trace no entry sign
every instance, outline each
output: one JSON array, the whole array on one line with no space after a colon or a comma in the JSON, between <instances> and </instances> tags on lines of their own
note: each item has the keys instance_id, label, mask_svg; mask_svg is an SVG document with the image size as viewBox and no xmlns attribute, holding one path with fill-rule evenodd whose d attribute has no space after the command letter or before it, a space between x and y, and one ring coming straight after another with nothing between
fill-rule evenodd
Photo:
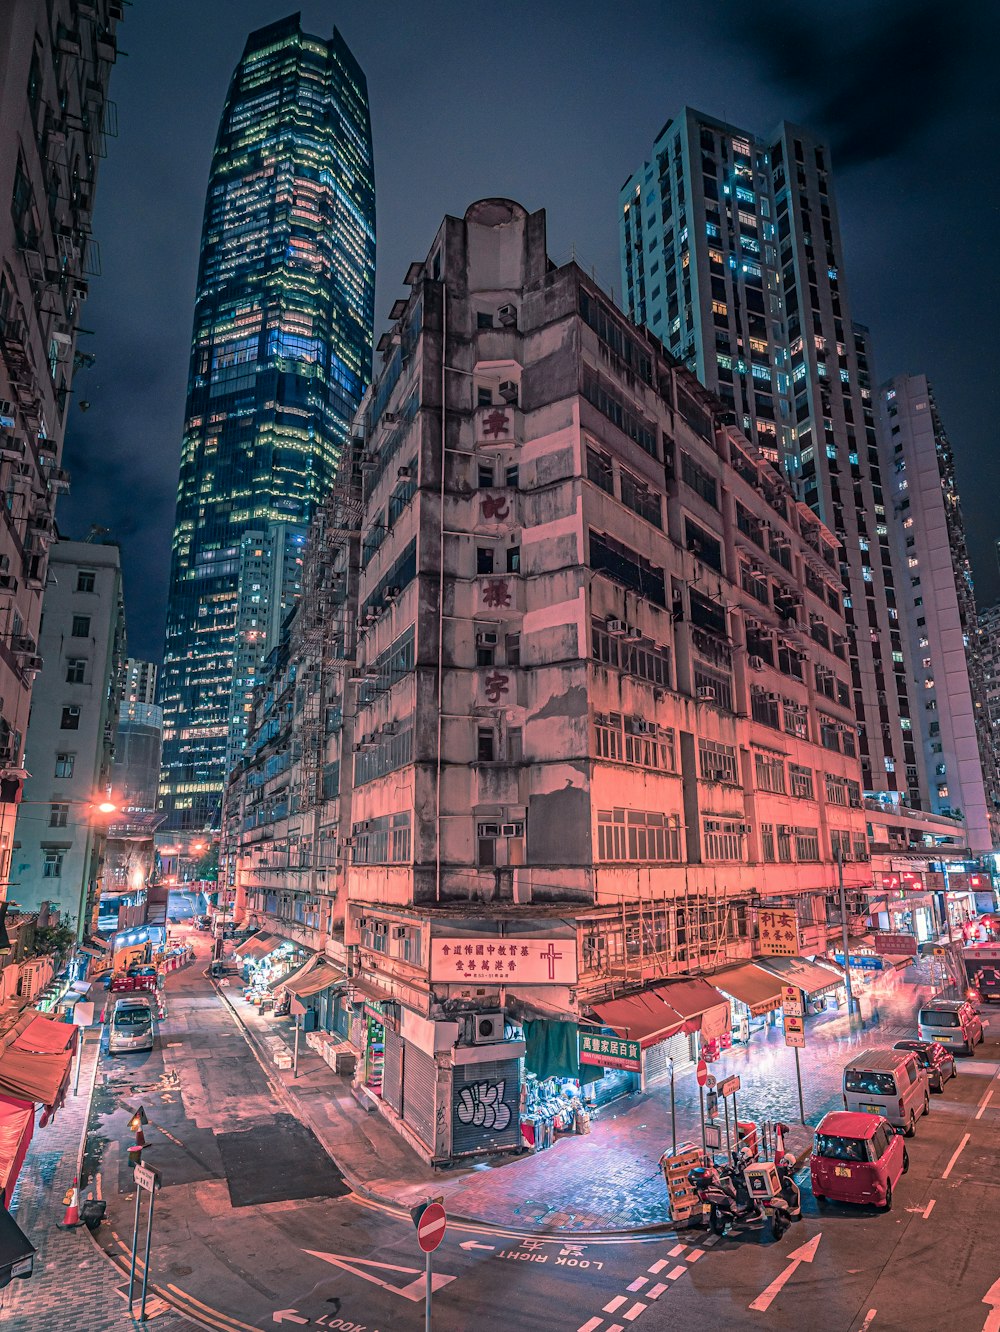
<instances>
[{"instance_id":1,"label":"no entry sign","mask_svg":"<svg viewBox=\"0 0 1000 1332\"><path fill-rule=\"evenodd\" d=\"M704 1059L698 1061L696 1069L696 1076L699 1087L704 1087L708 1080L708 1068Z\"/></svg>"},{"instance_id":2,"label":"no entry sign","mask_svg":"<svg viewBox=\"0 0 1000 1332\"><path fill-rule=\"evenodd\" d=\"M439 1203L432 1202L423 1209L416 1223L417 1236L420 1247L425 1253L432 1253L443 1240L447 1221L445 1210Z\"/></svg>"}]
</instances>

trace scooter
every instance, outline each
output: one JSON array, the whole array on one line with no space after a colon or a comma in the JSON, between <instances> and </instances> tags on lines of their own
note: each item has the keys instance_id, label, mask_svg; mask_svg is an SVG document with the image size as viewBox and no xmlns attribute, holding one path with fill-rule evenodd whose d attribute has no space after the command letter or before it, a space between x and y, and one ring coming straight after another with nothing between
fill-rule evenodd
<instances>
[{"instance_id":1,"label":"scooter","mask_svg":"<svg viewBox=\"0 0 1000 1332\"><path fill-rule=\"evenodd\" d=\"M731 1227L758 1229L768 1225L774 1238L779 1241L791 1223L792 1217L788 1203L778 1188L777 1175L773 1165L751 1166L741 1152L732 1167L697 1166L689 1172L688 1179L697 1192L700 1202L710 1207L710 1227L715 1234L723 1237ZM747 1166L754 1174L753 1188L747 1186Z\"/></svg>"}]
</instances>

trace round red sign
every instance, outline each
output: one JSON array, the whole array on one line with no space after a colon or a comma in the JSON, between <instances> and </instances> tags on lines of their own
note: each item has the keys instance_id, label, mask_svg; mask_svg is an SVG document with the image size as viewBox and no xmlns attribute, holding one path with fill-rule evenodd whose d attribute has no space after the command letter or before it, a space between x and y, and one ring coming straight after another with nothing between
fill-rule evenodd
<instances>
[{"instance_id":1,"label":"round red sign","mask_svg":"<svg viewBox=\"0 0 1000 1332\"><path fill-rule=\"evenodd\" d=\"M706 1062L703 1059L698 1062L696 1070L696 1076L699 1087L705 1087L709 1076Z\"/></svg>"},{"instance_id":2,"label":"round red sign","mask_svg":"<svg viewBox=\"0 0 1000 1332\"><path fill-rule=\"evenodd\" d=\"M417 1227L418 1243L423 1251L429 1253L434 1251L443 1239L446 1227L446 1214L444 1208L438 1203L430 1203L421 1214Z\"/></svg>"}]
</instances>

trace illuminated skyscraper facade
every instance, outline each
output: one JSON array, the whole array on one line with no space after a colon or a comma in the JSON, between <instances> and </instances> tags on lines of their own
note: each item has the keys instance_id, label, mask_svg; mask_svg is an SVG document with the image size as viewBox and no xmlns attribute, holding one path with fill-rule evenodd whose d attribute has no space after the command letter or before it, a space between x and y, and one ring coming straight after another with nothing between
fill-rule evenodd
<instances>
[{"instance_id":1,"label":"illuminated skyscraper facade","mask_svg":"<svg viewBox=\"0 0 1000 1332\"><path fill-rule=\"evenodd\" d=\"M232 79L213 156L204 220L173 548L161 696L164 712L164 758L159 804L176 830L203 828L217 819L227 763L260 662L272 643L260 629L280 622L284 609L262 604L259 624L241 614L241 571L247 593L245 536L280 525L304 528L317 502L329 488L349 425L370 375L375 266L375 194L366 79L337 30L329 40L305 35L296 14L251 35ZM279 595L290 604L298 587L293 566L260 580L265 600ZM283 536L272 549L282 559L293 554Z\"/></svg>"}]
</instances>

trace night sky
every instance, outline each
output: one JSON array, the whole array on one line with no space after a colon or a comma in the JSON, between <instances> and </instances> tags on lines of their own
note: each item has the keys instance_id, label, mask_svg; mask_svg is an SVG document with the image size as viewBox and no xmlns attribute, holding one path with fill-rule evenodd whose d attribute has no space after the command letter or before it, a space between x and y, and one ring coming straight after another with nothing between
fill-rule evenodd
<instances>
[{"instance_id":1,"label":"night sky","mask_svg":"<svg viewBox=\"0 0 1000 1332\"><path fill-rule=\"evenodd\" d=\"M461 214L475 198L500 194L548 212L549 252L557 262L575 255L606 287L618 291L617 204L619 186L644 160L659 129L684 103L766 135L782 118L808 125L831 142L852 312L873 330L878 380L900 372L928 373L955 451L981 606L1000 596L993 540L1000 535L996 278L998 116L993 96L1000 6L921 0L841 0L836 6L768 0L751 5L715 0L487 4L477 0L312 0L301 5L304 28L325 37L337 25L367 74L373 122L378 223L377 338L411 260L424 258L444 213ZM121 130L101 168L95 224L103 271L84 310L80 347L98 359L76 376L66 455L74 486L57 513L63 535L82 536L97 523L123 544L130 652L160 660L200 230L209 162L228 81L249 32L294 10L279 0L136 0L118 34L123 51L110 83Z\"/></svg>"}]
</instances>

